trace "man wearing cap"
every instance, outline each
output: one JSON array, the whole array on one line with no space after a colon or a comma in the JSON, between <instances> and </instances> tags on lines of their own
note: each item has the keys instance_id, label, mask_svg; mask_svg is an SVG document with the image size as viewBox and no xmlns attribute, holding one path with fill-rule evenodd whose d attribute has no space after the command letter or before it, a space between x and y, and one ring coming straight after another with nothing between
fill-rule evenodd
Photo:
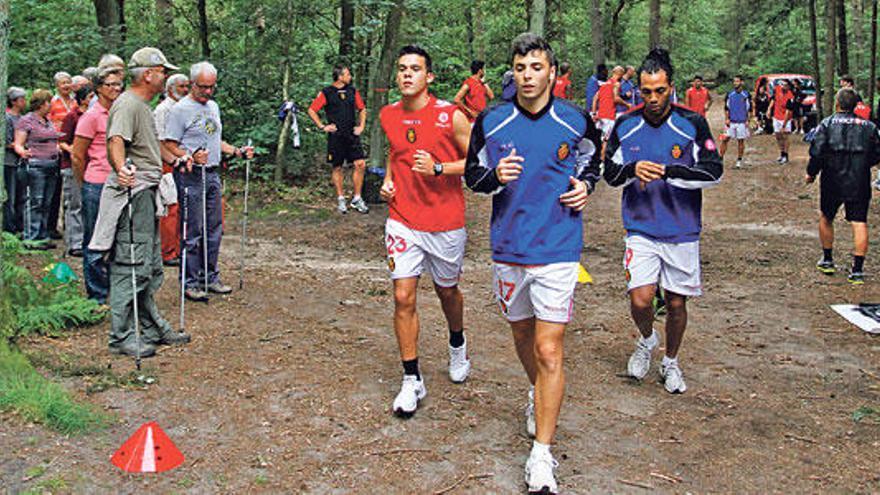
<instances>
[{"instance_id":1,"label":"man wearing cap","mask_svg":"<svg viewBox=\"0 0 880 495\"><path fill-rule=\"evenodd\" d=\"M112 170L102 191L98 217L88 249L96 251L110 251L110 288L109 301L112 314L109 347L113 353L148 357L154 355L157 345L170 345L188 343L191 337L183 332L176 332L160 314L154 297L164 281L158 220L166 206L176 202L176 194L169 177L163 180L162 168L163 158L149 103L164 87L166 71L176 69L157 48L146 47L136 51L128 64L131 80L131 87L117 98L110 110L106 132L108 157ZM136 338L133 316L133 296L132 269L136 275L137 306L139 313L140 339ZM130 194L131 216L127 205ZM176 159L166 155L168 162ZM134 258L131 254L133 236ZM133 224L133 233L128 229Z\"/></svg>"},{"instance_id":2,"label":"man wearing cap","mask_svg":"<svg viewBox=\"0 0 880 495\"><path fill-rule=\"evenodd\" d=\"M206 301L209 293L228 294L233 290L221 282L218 266L218 260L222 235L222 190L219 170L222 154L253 158L253 148L236 148L222 140L222 125L219 108L213 97L217 80L217 70L211 63L204 61L192 65L190 71L191 92L172 107L167 118L162 138L164 149L175 157L184 159L191 155L196 164L195 170L182 171L178 169L174 176L178 195L182 197L184 192L189 191L186 199L189 210L187 226L186 252L185 295L189 300ZM205 252L207 248L207 274L205 274Z\"/></svg>"},{"instance_id":3,"label":"man wearing cap","mask_svg":"<svg viewBox=\"0 0 880 495\"><path fill-rule=\"evenodd\" d=\"M23 227L22 216L25 200L25 182L19 178L19 158L13 147L15 126L27 107L26 93L24 89L12 86L7 91L7 103L5 115L6 123L6 134L4 160L4 182L6 190L6 200L3 211L3 230L12 233L21 232Z\"/></svg>"}]
</instances>

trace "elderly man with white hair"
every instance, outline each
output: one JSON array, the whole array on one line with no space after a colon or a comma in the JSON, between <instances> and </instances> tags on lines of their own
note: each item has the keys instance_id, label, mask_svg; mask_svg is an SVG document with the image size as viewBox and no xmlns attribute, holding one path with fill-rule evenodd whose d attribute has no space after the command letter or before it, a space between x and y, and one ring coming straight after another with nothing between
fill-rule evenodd
<instances>
[{"instance_id":1,"label":"elderly man with white hair","mask_svg":"<svg viewBox=\"0 0 880 495\"><path fill-rule=\"evenodd\" d=\"M174 171L180 201L186 201L190 212L186 228L186 273L181 274L184 280L186 298L198 301L206 301L209 293L225 294L231 292L231 288L221 282L218 267L219 250L222 237L222 213L221 180L218 173L222 154L253 158L253 148L237 148L222 140L222 126L219 107L213 98L217 80L217 69L208 62L200 62L193 65L190 70L191 90L188 96L176 103L168 115L162 140L167 151L181 159L191 155L196 165L190 169Z\"/></svg>"},{"instance_id":2,"label":"elderly man with white hair","mask_svg":"<svg viewBox=\"0 0 880 495\"><path fill-rule=\"evenodd\" d=\"M162 242L162 253L163 263L167 266L175 266L179 265L180 245L180 231L178 205L170 205L167 215L160 220L160 234ZM171 76L166 80L165 89L165 98L156 108L153 113L157 132L160 137L164 135L167 116L174 105L189 93L189 80L186 75L177 73ZM163 173L169 173L173 172L172 166L166 163L163 167Z\"/></svg>"}]
</instances>

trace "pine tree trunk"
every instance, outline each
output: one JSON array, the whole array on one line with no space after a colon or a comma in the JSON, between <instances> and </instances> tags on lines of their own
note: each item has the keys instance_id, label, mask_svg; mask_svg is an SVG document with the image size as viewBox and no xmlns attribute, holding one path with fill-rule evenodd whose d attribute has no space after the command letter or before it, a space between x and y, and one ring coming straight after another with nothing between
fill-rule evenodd
<instances>
[{"instance_id":1,"label":"pine tree trunk","mask_svg":"<svg viewBox=\"0 0 880 495\"><path fill-rule=\"evenodd\" d=\"M122 12L121 8L122 0L93 0L95 8L97 24L103 40L109 51L118 51L122 44L124 28Z\"/></svg>"},{"instance_id":2,"label":"pine tree trunk","mask_svg":"<svg viewBox=\"0 0 880 495\"><path fill-rule=\"evenodd\" d=\"M849 59L849 51L848 34L846 22L846 0L836 0L838 31L838 41L839 55L838 74L840 75L849 74L850 70Z\"/></svg>"},{"instance_id":3,"label":"pine tree trunk","mask_svg":"<svg viewBox=\"0 0 880 495\"><path fill-rule=\"evenodd\" d=\"M165 55L173 60L177 50L176 31L174 27L174 15L171 0L155 0L155 8L157 16L157 25L158 39L161 40L160 47L163 51Z\"/></svg>"},{"instance_id":4,"label":"pine tree trunk","mask_svg":"<svg viewBox=\"0 0 880 495\"><path fill-rule=\"evenodd\" d=\"M379 63L373 77L367 107L370 113L369 134L370 144L369 155L370 163L374 166L380 167L384 165L385 155L385 138L379 122L379 113L381 109L388 101L388 88L390 83L395 60L399 30L404 11L404 0L395 0L386 17L384 39Z\"/></svg>"},{"instance_id":5,"label":"pine tree trunk","mask_svg":"<svg viewBox=\"0 0 880 495\"><path fill-rule=\"evenodd\" d=\"M199 20L199 40L200 38L202 57L205 59L209 59L211 55L211 51L209 41L209 29L206 8L206 4L207 0L198 0L197 5Z\"/></svg>"},{"instance_id":6,"label":"pine tree trunk","mask_svg":"<svg viewBox=\"0 0 880 495\"><path fill-rule=\"evenodd\" d=\"M824 115L830 115L834 110L835 86L835 74L837 45L836 47L837 37L836 29L837 25L837 0L827 0L826 7L826 38L825 57L824 78L825 87L822 100L824 109Z\"/></svg>"},{"instance_id":7,"label":"pine tree trunk","mask_svg":"<svg viewBox=\"0 0 880 495\"><path fill-rule=\"evenodd\" d=\"M529 18L529 26L528 30L533 33L543 37L545 32L546 14L546 0L532 0L531 5L531 10Z\"/></svg>"},{"instance_id":8,"label":"pine tree trunk","mask_svg":"<svg viewBox=\"0 0 880 495\"><path fill-rule=\"evenodd\" d=\"M649 49L652 49L660 45L661 31L661 5L660 0L650 0L649 13Z\"/></svg>"},{"instance_id":9,"label":"pine tree trunk","mask_svg":"<svg viewBox=\"0 0 880 495\"><path fill-rule=\"evenodd\" d=\"M274 177L276 183L281 183L284 175L284 157L287 145L289 132L292 120L292 112L289 112L283 122L279 135L276 149ZM282 90L282 98L284 102L288 101L291 72L290 53L290 44L285 42L282 46L282 71L283 75ZM293 0L286 0L286 22L283 31L283 35L284 39L289 40L295 29L296 18L293 8Z\"/></svg>"},{"instance_id":10,"label":"pine tree trunk","mask_svg":"<svg viewBox=\"0 0 880 495\"><path fill-rule=\"evenodd\" d=\"M355 12L353 0L340 0L340 6L341 14L340 16L341 22L340 26L339 57L342 63L351 63L350 57L354 43L354 14Z\"/></svg>"},{"instance_id":11,"label":"pine tree trunk","mask_svg":"<svg viewBox=\"0 0 880 495\"><path fill-rule=\"evenodd\" d=\"M868 82L868 100L872 106L875 110L874 101L877 73L877 69L876 65L877 59L877 44L878 0L872 0L872 8L870 30L871 28L870 39L870 78ZM880 119L880 115L874 115L875 119Z\"/></svg>"},{"instance_id":12,"label":"pine tree trunk","mask_svg":"<svg viewBox=\"0 0 880 495\"><path fill-rule=\"evenodd\" d=\"M620 28L620 16L626 4L625 0L618 0L617 6L612 14L611 31L615 35L610 37L611 51L612 56L617 62L623 58L623 47L621 41L623 37Z\"/></svg>"},{"instance_id":13,"label":"pine tree trunk","mask_svg":"<svg viewBox=\"0 0 880 495\"><path fill-rule=\"evenodd\" d=\"M476 58L480 60L486 60L486 53L484 40L485 38L481 36L484 32L483 25L483 12L480 0L473 0L473 13L472 11L475 36L475 46Z\"/></svg>"},{"instance_id":14,"label":"pine tree trunk","mask_svg":"<svg viewBox=\"0 0 880 495\"><path fill-rule=\"evenodd\" d=\"M866 4L864 0L854 0L854 6L852 12L853 37L854 39L851 59L856 70L859 71L865 66L864 57L866 42L864 28L864 24ZM858 76L853 74L857 79L856 83L858 88L860 81Z\"/></svg>"},{"instance_id":15,"label":"pine tree trunk","mask_svg":"<svg viewBox=\"0 0 880 495\"><path fill-rule=\"evenodd\" d=\"M604 42L603 21L600 3L600 0L591 0L590 20L592 36L591 41L591 50L593 61L593 65L605 64L605 49Z\"/></svg>"},{"instance_id":16,"label":"pine tree trunk","mask_svg":"<svg viewBox=\"0 0 880 495\"><path fill-rule=\"evenodd\" d=\"M822 87L821 80L822 82L819 59L817 27L816 4L816 0L808 0L808 6L810 26L811 44L811 54L813 73L815 80L815 85L817 89L817 96ZM816 105L819 121L824 117L822 100L818 99Z\"/></svg>"},{"instance_id":17,"label":"pine tree trunk","mask_svg":"<svg viewBox=\"0 0 880 495\"><path fill-rule=\"evenodd\" d=\"M7 90L7 57L9 42L9 31L10 25L9 12L10 14L9 0L0 0L0 94L5 95ZM0 142L4 145L1 147L5 150L7 144L5 141L6 133L5 129L6 119L4 118L0 123ZM0 173L0 205L7 200L4 179ZM3 213L0 213L1 218Z\"/></svg>"}]
</instances>

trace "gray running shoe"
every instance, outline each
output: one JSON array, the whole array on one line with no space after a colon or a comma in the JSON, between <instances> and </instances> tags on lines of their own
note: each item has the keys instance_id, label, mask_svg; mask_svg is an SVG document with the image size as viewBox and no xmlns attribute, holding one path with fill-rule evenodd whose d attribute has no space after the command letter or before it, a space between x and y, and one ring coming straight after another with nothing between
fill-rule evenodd
<instances>
[{"instance_id":1,"label":"gray running shoe","mask_svg":"<svg viewBox=\"0 0 880 495\"><path fill-rule=\"evenodd\" d=\"M369 208L365 202L362 197L358 197L351 200L350 206L359 213L366 214L369 212Z\"/></svg>"}]
</instances>

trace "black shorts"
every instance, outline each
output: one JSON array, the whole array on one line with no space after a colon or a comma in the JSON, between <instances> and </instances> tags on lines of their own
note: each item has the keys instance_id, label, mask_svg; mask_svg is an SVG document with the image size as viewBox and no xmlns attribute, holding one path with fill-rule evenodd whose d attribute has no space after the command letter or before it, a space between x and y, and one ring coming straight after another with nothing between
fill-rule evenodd
<instances>
[{"instance_id":1,"label":"black shorts","mask_svg":"<svg viewBox=\"0 0 880 495\"><path fill-rule=\"evenodd\" d=\"M365 158L364 150L361 144L360 137L352 134L344 135L336 133L328 134L327 161L333 167L340 167L346 162L352 163L357 160L361 160Z\"/></svg>"},{"instance_id":2,"label":"black shorts","mask_svg":"<svg viewBox=\"0 0 880 495\"><path fill-rule=\"evenodd\" d=\"M846 199L834 194L820 194L820 208L823 216L830 220L834 219L841 205L844 205L845 211L845 220L852 222L866 222L871 196L864 198Z\"/></svg>"}]
</instances>

